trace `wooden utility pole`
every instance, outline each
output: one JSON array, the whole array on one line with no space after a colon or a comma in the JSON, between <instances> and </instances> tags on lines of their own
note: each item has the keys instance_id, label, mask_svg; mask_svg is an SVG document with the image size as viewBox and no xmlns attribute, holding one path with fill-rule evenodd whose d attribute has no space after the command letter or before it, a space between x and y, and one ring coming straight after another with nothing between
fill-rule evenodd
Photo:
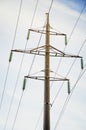
<instances>
[{"instance_id":1,"label":"wooden utility pole","mask_svg":"<svg viewBox=\"0 0 86 130\"><path fill-rule=\"evenodd\" d=\"M50 130L50 30L49 19L49 15L50 14L46 13L47 17L46 28L46 37L45 41L46 39L45 44L45 73L44 88L44 117L43 130Z\"/></svg>"}]
</instances>

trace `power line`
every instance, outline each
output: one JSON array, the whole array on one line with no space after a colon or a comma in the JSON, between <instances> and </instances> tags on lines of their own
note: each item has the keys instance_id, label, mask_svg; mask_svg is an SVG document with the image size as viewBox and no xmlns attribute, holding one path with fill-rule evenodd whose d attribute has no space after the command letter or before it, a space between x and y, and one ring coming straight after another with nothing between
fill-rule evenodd
<instances>
[{"instance_id":1,"label":"power line","mask_svg":"<svg viewBox=\"0 0 86 130\"><path fill-rule=\"evenodd\" d=\"M13 122L12 129L11 130L15 129L14 128L17 117L21 103L22 98L23 96L23 92L25 91L22 91L19 102L18 107L16 113L15 118Z\"/></svg>"},{"instance_id":2,"label":"power line","mask_svg":"<svg viewBox=\"0 0 86 130\"><path fill-rule=\"evenodd\" d=\"M77 25L82 14L86 6L86 2L82 9L76 21L72 30L68 39L67 43L69 43L70 40ZM58 70L58 68L59 68L62 61L62 58L60 58L60 60L56 70L56 74ZM53 82L52 81L51 88L53 86ZM64 50L65 52L66 47L65 45ZM76 59L75 58L75 60L76 60ZM56 75L55 74L55 76L56 76Z\"/></svg>"},{"instance_id":3,"label":"power line","mask_svg":"<svg viewBox=\"0 0 86 130\"><path fill-rule=\"evenodd\" d=\"M86 67L85 69L86 65L84 65L84 69L79 76L74 86L71 90L71 96L78 82L81 78L85 72L86 71Z\"/></svg>"},{"instance_id":4,"label":"power line","mask_svg":"<svg viewBox=\"0 0 86 130\"><path fill-rule=\"evenodd\" d=\"M14 36L13 40L12 49L13 49L15 42L17 31L18 26L21 13L22 6L23 0L20 0L20 4L18 16L16 26Z\"/></svg>"},{"instance_id":5,"label":"power line","mask_svg":"<svg viewBox=\"0 0 86 130\"><path fill-rule=\"evenodd\" d=\"M85 3L77 19L72 30L68 39L67 43L69 43L70 40L72 36L77 25L84 10L85 10L86 4L86 3ZM59 68L62 61L62 59L61 57L58 65L56 71L57 73L58 68ZM65 45L64 50L65 52L66 47Z\"/></svg>"},{"instance_id":6,"label":"power line","mask_svg":"<svg viewBox=\"0 0 86 130\"><path fill-rule=\"evenodd\" d=\"M4 130L6 129L7 124L10 112L12 105L14 97L16 90L19 78L20 74L23 61L24 57L24 55L23 55L20 65L20 66L17 77L15 85L12 96L9 108L7 115L6 122L5 123Z\"/></svg>"},{"instance_id":7,"label":"power line","mask_svg":"<svg viewBox=\"0 0 86 130\"><path fill-rule=\"evenodd\" d=\"M70 95L68 95L66 99L60 114L55 126L54 130L56 130L58 124L65 110L71 96L78 82L83 75L84 74L86 70L82 73L82 75L80 74L78 79L77 80L74 86ZM69 43L69 39L70 40L73 33L76 27L83 12L86 6L86 2L82 10L81 11L79 16L78 19L77 19L75 24L69 37L68 41ZM52 105L53 105L62 87L64 83L64 81L61 86L54 99L52 103ZM75 63L76 59L75 59L70 68L66 76L70 73L71 70L74 63ZM86 41L86 40L85 40L82 45L78 53L79 54ZM60 58L60 61L58 66L59 68L62 60L62 58ZM65 51L66 46L64 49ZM56 72L57 72L57 71L56 70Z\"/></svg>"},{"instance_id":8,"label":"power line","mask_svg":"<svg viewBox=\"0 0 86 130\"><path fill-rule=\"evenodd\" d=\"M74 89L75 89L77 84L82 77L83 75L86 71L85 66L86 68L86 64L84 67L84 70L81 71L78 77L76 82L75 82L74 86L71 91L70 95L68 95L63 106L58 119L55 126L54 130L56 130L58 123L59 123L64 112L65 111L69 101L74 91Z\"/></svg>"},{"instance_id":9,"label":"power line","mask_svg":"<svg viewBox=\"0 0 86 130\"><path fill-rule=\"evenodd\" d=\"M13 125L12 130L14 129L14 127L17 117L19 109L23 95L23 92L20 98L19 105L18 105L18 108L16 114ZM29 70L29 74L31 71L35 59L35 54L31 64L32 63ZM39 45L42 35L40 37L38 44ZM23 63L21 62L21 63ZM22 58L23 59L23 58ZM19 71L20 72L20 71ZM17 80L18 81L18 80ZM17 84L16 85L17 85ZM24 92L24 91L23 91Z\"/></svg>"},{"instance_id":10,"label":"power line","mask_svg":"<svg viewBox=\"0 0 86 130\"><path fill-rule=\"evenodd\" d=\"M52 102L52 106L53 105L58 96L58 95L60 92L60 91L62 88L64 84L64 80L63 82L57 93ZM66 77L67 77L71 70L76 60L75 58L69 69L66 75ZM86 42L86 38L82 44L82 46L81 46L77 55L79 55Z\"/></svg>"},{"instance_id":11,"label":"power line","mask_svg":"<svg viewBox=\"0 0 86 130\"><path fill-rule=\"evenodd\" d=\"M16 87L17 87L18 82L20 74L22 68L23 60L24 59L24 53L22 57L22 60L21 60L20 67L19 67L18 75L17 76L15 87L13 91L13 95L12 95L12 98L10 103L9 110L8 110L7 118L6 118L6 122L5 122L4 130L6 129L7 123L8 122L9 113L10 113L11 108L13 100L16 91ZM37 0L31 23L30 28L32 25L34 20L34 17L35 17L36 11L37 10L37 6L38 6L38 0ZM15 42L15 38L16 38L16 33L15 34L14 36L13 44ZM28 40L26 41L26 44L25 44L25 51L27 46L27 42L28 42ZM18 22L17 22L16 31L15 32L17 32L17 26L18 26ZM21 8L20 8L19 13L21 12ZM19 16L21 16L19 15L18 17L18 20L19 20ZM12 46L12 49L13 49L13 46ZM22 4L19 4L22 5ZM21 2L22 3L22 2ZM21 7L21 6L20 6Z\"/></svg>"},{"instance_id":12,"label":"power line","mask_svg":"<svg viewBox=\"0 0 86 130\"><path fill-rule=\"evenodd\" d=\"M4 85L3 91L1 96L0 105L0 110L2 105L2 104L5 91L7 80L9 71L10 65L10 64L9 62L7 69L5 80Z\"/></svg>"},{"instance_id":13,"label":"power line","mask_svg":"<svg viewBox=\"0 0 86 130\"><path fill-rule=\"evenodd\" d=\"M76 81L74 86L72 90L71 91L70 95L68 95L62 109L57 122L56 123L54 130L56 130L58 124L66 108L71 97L74 91L74 89L75 89L77 84L82 77L86 70L85 68L83 71L81 71L79 76L78 77L77 81ZM85 66L86 68L86 65Z\"/></svg>"},{"instance_id":14,"label":"power line","mask_svg":"<svg viewBox=\"0 0 86 130\"><path fill-rule=\"evenodd\" d=\"M68 39L68 44L70 40L77 25L82 14L86 6L86 3L85 3L76 21L72 30ZM58 68L59 68L62 61L62 57L61 56L59 63L57 67L56 72L57 74ZM72 67L76 60L76 58L71 66L69 71L67 75L66 76L70 73ZM82 47L83 47L86 40L85 40L80 50L81 52ZM62 87L61 87L57 93L57 95L58 95ZM65 52L66 47L65 45L64 50ZM53 84L53 83L52 81L51 88ZM61 86L63 86L64 82L63 83ZM55 76L56 76L56 75L55 74Z\"/></svg>"},{"instance_id":15,"label":"power line","mask_svg":"<svg viewBox=\"0 0 86 130\"><path fill-rule=\"evenodd\" d=\"M31 71L33 65L36 57L36 55L34 55L30 68L28 74L29 75ZM42 34L41 34L38 42L37 47L39 46L42 36Z\"/></svg>"},{"instance_id":16,"label":"power line","mask_svg":"<svg viewBox=\"0 0 86 130\"><path fill-rule=\"evenodd\" d=\"M38 118L36 123L35 130L37 129L41 116L43 112L43 106L42 109Z\"/></svg>"},{"instance_id":17,"label":"power line","mask_svg":"<svg viewBox=\"0 0 86 130\"><path fill-rule=\"evenodd\" d=\"M59 122L63 113L64 113L64 109L63 109L66 105L69 97L69 94L66 99L62 109L59 115L58 119L55 126L54 130L56 130L57 126L57 125Z\"/></svg>"},{"instance_id":18,"label":"power line","mask_svg":"<svg viewBox=\"0 0 86 130\"><path fill-rule=\"evenodd\" d=\"M17 112L16 113L16 114L13 125L12 130L14 129L14 127L17 117L19 109L23 95L22 93L22 97L21 95L20 99ZM33 66L36 55L34 55L30 68L28 74L30 74L32 67ZM42 36L42 35L41 33L39 41L37 46L39 46ZM19 71L18 78L20 74L20 69ZM19 77L18 79L17 77L17 82L18 82ZM23 55L24 57L24 52ZM23 57L22 60L23 62ZM22 66L22 61L21 64ZM17 83L15 84L17 85ZM21 67L20 68L21 70ZM23 92L24 92L24 91L23 90Z\"/></svg>"},{"instance_id":19,"label":"power line","mask_svg":"<svg viewBox=\"0 0 86 130\"><path fill-rule=\"evenodd\" d=\"M54 0L52 0L50 6L48 13L50 13Z\"/></svg>"},{"instance_id":20,"label":"power line","mask_svg":"<svg viewBox=\"0 0 86 130\"><path fill-rule=\"evenodd\" d=\"M14 36L12 44L12 47L11 48L13 49L16 37L17 30L19 22L19 20L21 12L22 4L22 0L20 1L20 5L18 15L15 29ZM1 97L0 106L0 110L2 105L2 104L5 91L6 87L7 80L10 67L10 63L9 61L8 65L5 79L3 91Z\"/></svg>"},{"instance_id":21,"label":"power line","mask_svg":"<svg viewBox=\"0 0 86 130\"><path fill-rule=\"evenodd\" d=\"M85 10L86 6L86 3L85 3L77 19L72 30L70 35L68 39L68 43L70 41L71 37L72 36L77 25L80 19L81 15L82 15L84 10Z\"/></svg>"},{"instance_id":22,"label":"power line","mask_svg":"<svg viewBox=\"0 0 86 130\"><path fill-rule=\"evenodd\" d=\"M34 19L36 12L39 0L37 0L34 11L31 23L30 27L32 27Z\"/></svg>"}]
</instances>

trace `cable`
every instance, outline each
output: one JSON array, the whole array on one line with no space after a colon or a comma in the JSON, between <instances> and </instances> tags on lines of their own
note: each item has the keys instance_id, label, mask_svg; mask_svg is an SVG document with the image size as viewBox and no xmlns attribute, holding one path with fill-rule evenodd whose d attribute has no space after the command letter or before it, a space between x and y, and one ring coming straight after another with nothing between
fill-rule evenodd
<instances>
[{"instance_id":1,"label":"cable","mask_svg":"<svg viewBox=\"0 0 86 130\"><path fill-rule=\"evenodd\" d=\"M72 30L68 39L68 44L70 40L77 25L82 14L86 6L86 3L85 3L77 19ZM62 59L62 58L61 56L59 63L57 67L56 72L57 74L58 69L60 66ZM63 52L64 50L65 52L66 47L65 45ZM51 85L52 87L53 83L53 81Z\"/></svg>"},{"instance_id":2,"label":"cable","mask_svg":"<svg viewBox=\"0 0 86 130\"><path fill-rule=\"evenodd\" d=\"M85 72L86 70L86 68L81 75L81 72L72 90L70 95L67 97L63 107L58 119L57 124L56 122L56 127L55 127L56 129L57 125L59 122L66 108L70 98L71 98L71 97L76 86L79 81Z\"/></svg>"},{"instance_id":3,"label":"cable","mask_svg":"<svg viewBox=\"0 0 86 130\"><path fill-rule=\"evenodd\" d=\"M36 12L39 0L37 0L34 11L31 23L30 27L32 27L32 26L34 19Z\"/></svg>"},{"instance_id":4,"label":"cable","mask_svg":"<svg viewBox=\"0 0 86 130\"><path fill-rule=\"evenodd\" d=\"M83 71L81 71L76 82L75 82L74 86L71 91L70 95L68 95L66 99L62 109L60 113L59 117L56 123L54 130L56 130L58 123L59 123L62 116L66 108L71 97L77 84L82 77L86 70L85 68ZM85 64L84 69L86 66Z\"/></svg>"},{"instance_id":5,"label":"cable","mask_svg":"<svg viewBox=\"0 0 86 130\"><path fill-rule=\"evenodd\" d=\"M13 127L12 127L12 130L14 129L14 125L15 125L16 119L17 118L18 112L19 111L19 108L21 103L21 100L23 96L23 92L20 98L19 105L18 105L18 108L16 113L16 115L14 120ZM29 73L30 73L32 66L34 62L34 59L35 59L35 54L31 66L30 67ZM41 39L41 36L39 40L38 45L39 45ZM23 63L21 62L21 63ZM41 35L42 36L42 35ZM23 59L23 58L22 58ZM20 72L20 71L19 71Z\"/></svg>"},{"instance_id":6,"label":"cable","mask_svg":"<svg viewBox=\"0 0 86 130\"><path fill-rule=\"evenodd\" d=\"M68 44L72 36L77 25L82 14L86 6L86 3L85 3L77 19L72 30L68 39ZM59 69L62 59L62 57L61 57L57 68L56 71L57 73L58 67ZM63 52L64 50L65 52L66 47L65 45Z\"/></svg>"},{"instance_id":7,"label":"cable","mask_svg":"<svg viewBox=\"0 0 86 130\"><path fill-rule=\"evenodd\" d=\"M55 101L58 96L58 95L60 92L60 91L62 88L64 84L64 80L63 82L57 93L52 102L52 106L53 105ZM75 58L69 69L66 75L66 77L67 77L71 70L76 60ZM81 46L77 55L79 55L86 42L86 38L82 44L82 46Z\"/></svg>"},{"instance_id":8,"label":"cable","mask_svg":"<svg viewBox=\"0 0 86 130\"><path fill-rule=\"evenodd\" d=\"M20 4L18 16L16 26L14 36L12 47L12 49L13 49L16 37L17 30L19 22L21 12L22 6L22 4L23 0L20 0Z\"/></svg>"},{"instance_id":9,"label":"cable","mask_svg":"<svg viewBox=\"0 0 86 130\"><path fill-rule=\"evenodd\" d=\"M18 15L15 29L14 36L12 44L12 49L13 49L16 37L17 30L19 22L19 20L21 12L22 4L22 0L20 1L20 5ZM9 61L8 65L5 79L4 86L1 98L0 105L0 110L2 105L2 104L5 91L6 87L7 80L10 66L10 62Z\"/></svg>"},{"instance_id":10,"label":"cable","mask_svg":"<svg viewBox=\"0 0 86 130\"><path fill-rule=\"evenodd\" d=\"M52 0L50 6L48 13L50 13L54 0Z\"/></svg>"},{"instance_id":11,"label":"cable","mask_svg":"<svg viewBox=\"0 0 86 130\"><path fill-rule=\"evenodd\" d=\"M82 46L81 46L77 55L79 55L86 42L86 38L82 44ZM70 72L76 60L75 58L69 70L66 75L67 76Z\"/></svg>"},{"instance_id":12,"label":"cable","mask_svg":"<svg viewBox=\"0 0 86 130\"><path fill-rule=\"evenodd\" d=\"M7 115L6 122L5 123L4 130L6 129L7 124L10 112L12 105L14 97L16 90L19 78L21 70L24 57L24 53L21 61L20 66L17 77L15 85L12 96L9 108Z\"/></svg>"},{"instance_id":13,"label":"cable","mask_svg":"<svg viewBox=\"0 0 86 130\"><path fill-rule=\"evenodd\" d=\"M70 40L73 33L76 27L81 16L86 6L86 2L84 6L85 7L83 7L77 20L76 21L71 33L69 37L68 41L69 43L69 39ZM62 59L62 58L61 56L59 63L57 67L56 72L57 74L58 69L60 66ZM66 76L70 73L72 67L76 60L74 60L73 64L71 66L69 71ZM57 97L64 83L61 85L61 87L58 92L56 96ZM80 50L78 51L81 51L82 47L83 47L86 40L85 40ZM66 47L65 45L64 52L66 48ZM53 83L52 81L51 88L53 84ZM55 74L55 76L56 76L56 75ZM55 97L55 99L56 99L56 98Z\"/></svg>"},{"instance_id":14,"label":"cable","mask_svg":"<svg viewBox=\"0 0 86 130\"><path fill-rule=\"evenodd\" d=\"M22 91L19 102L18 106L15 117L14 122L13 120L12 130L14 129L15 124L18 114L21 103L22 98L23 96L23 92L25 91Z\"/></svg>"},{"instance_id":15,"label":"cable","mask_svg":"<svg viewBox=\"0 0 86 130\"><path fill-rule=\"evenodd\" d=\"M29 75L31 71L33 65L36 57L36 55L34 55L31 66L30 67L28 74ZM39 46L42 36L42 35L41 33L40 38L38 42L37 47Z\"/></svg>"},{"instance_id":16,"label":"cable","mask_svg":"<svg viewBox=\"0 0 86 130\"><path fill-rule=\"evenodd\" d=\"M70 98L69 99L69 95L68 95L65 102L61 112L59 116L58 120L54 129L55 130L57 126L57 125L59 122L63 113L64 113L66 107L66 103L67 105ZM76 22L70 35L68 41L69 43L69 39L70 40L72 35L74 31L81 16L86 6L86 3L81 11L79 16ZM63 83L60 88L55 97L52 103L52 105L53 105L62 87L64 83ZM76 60L77 59L75 59L70 68L66 76L70 73L72 67ZM82 45L80 49L78 54L79 54L86 41L86 40L85 40ZM81 77L79 75L79 78L76 83L74 87L75 89L75 87L78 82L78 81ZM60 66L62 59L61 57L60 60L58 67ZM65 51L66 46L64 49ZM56 70L56 72L57 72L57 71ZM73 90L74 90L74 89L73 88ZM72 92L73 94L73 91ZM71 95L72 95L72 94L71 93Z\"/></svg>"},{"instance_id":17,"label":"cable","mask_svg":"<svg viewBox=\"0 0 86 130\"><path fill-rule=\"evenodd\" d=\"M18 84L19 76L20 76L20 73L22 68L23 60L24 59L24 56L25 54L23 54L22 59L20 64L19 71L18 71L18 75L17 76L15 87L13 91L13 95L12 95L12 98L10 103L9 110L8 110L8 114L7 114L6 122L5 122L4 130L6 129L7 123L8 122L9 114L10 114L10 111L12 106L13 99L16 91L17 85ZM32 21L31 21L31 24L30 27L32 26L34 20L34 17L35 17L36 11L37 10L37 6L38 6L38 0L37 1L36 3L35 9L33 14ZM28 42L28 40L26 41L26 44L25 44L25 51L27 46L27 42ZM13 40L14 42L13 43L15 42L15 38L14 38L14 40ZM20 8L20 11L19 12L21 12L21 8ZM22 1L20 5L22 5ZM20 15L18 16L18 20ZM18 26L18 22L17 22L17 26ZM17 27L16 27L16 31L17 31ZM15 33L15 37L16 37L16 33ZM20 7L22 7L20 6ZM13 46L12 47L13 48Z\"/></svg>"},{"instance_id":18,"label":"cable","mask_svg":"<svg viewBox=\"0 0 86 130\"><path fill-rule=\"evenodd\" d=\"M76 21L71 33L69 37L68 42L69 42L74 31L77 25L82 14L86 7L86 2L83 7L77 20Z\"/></svg>"},{"instance_id":19,"label":"cable","mask_svg":"<svg viewBox=\"0 0 86 130\"><path fill-rule=\"evenodd\" d=\"M80 74L74 86L71 90L71 94L72 94L78 82L81 78L85 72L86 70L85 66L86 68L86 64L84 67L84 69Z\"/></svg>"},{"instance_id":20,"label":"cable","mask_svg":"<svg viewBox=\"0 0 86 130\"><path fill-rule=\"evenodd\" d=\"M35 130L37 129L41 116L43 112L43 106L42 109L38 118L36 123Z\"/></svg>"},{"instance_id":21,"label":"cable","mask_svg":"<svg viewBox=\"0 0 86 130\"><path fill-rule=\"evenodd\" d=\"M10 64L9 62L7 69L5 80L4 85L3 91L1 96L0 105L0 111L1 109L2 104L5 91L7 79L8 78L8 74L10 66Z\"/></svg>"},{"instance_id":22,"label":"cable","mask_svg":"<svg viewBox=\"0 0 86 130\"><path fill-rule=\"evenodd\" d=\"M60 113L57 121L55 126L54 130L56 130L58 124L60 120L62 115L64 112L64 107L66 106L69 96L69 94L66 99L62 109Z\"/></svg>"}]
</instances>

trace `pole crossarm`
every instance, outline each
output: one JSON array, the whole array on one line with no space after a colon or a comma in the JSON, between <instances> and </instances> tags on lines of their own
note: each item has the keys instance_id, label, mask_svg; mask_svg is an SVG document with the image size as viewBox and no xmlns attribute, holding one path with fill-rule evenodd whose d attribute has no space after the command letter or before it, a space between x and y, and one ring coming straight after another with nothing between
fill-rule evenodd
<instances>
[{"instance_id":1,"label":"pole crossarm","mask_svg":"<svg viewBox=\"0 0 86 130\"><path fill-rule=\"evenodd\" d=\"M60 75L55 73L54 71L50 70L49 69L50 75L50 76L45 78L47 78L51 80L49 81L69 81L69 79ZM26 76L23 77L33 79L40 80L45 80L44 72L45 74L45 72L44 68L43 70L39 71L29 75L29 74ZM55 75L56 75L56 76L55 77Z\"/></svg>"},{"instance_id":2,"label":"pole crossarm","mask_svg":"<svg viewBox=\"0 0 86 130\"><path fill-rule=\"evenodd\" d=\"M46 77L46 78L50 80L48 81L68 81L70 80L66 78L62 78L52 77ZM29 75L24 77L27 78L38 80L43 80L44 82L45 78L45 76L31 76Z\"/></svg>"},{"instance_id":3,"label":"pole crossarm","mask_svg":"<svg viewBox=\"0 0 86 130\"><path fill-rule=\"evenodd\" d=\"M58 49L50 45L49 44L50 51L47 53L49 53L51 57L62 57L75 58L82 58L82 57L77 55L67 54L62 51L61 51ZM13 52L17 52L29 54L33 54L38 55L45 56L45 51L46 45L32 49L24 50L20 49L10 50Z\"/></svg>"},{"instance_id":4,"label":"pole crossarm","mask_svg":"<svg viewBox=\"0 0 86 130\"><path fill-rule=\"evenodd\" d=\"M58 33L54 31L47 30L47 33L48 31L50 35L57 35L62 36L66 36L66 34L62 33ZM29 29L29 31L36 32L37 33L46 34L46 30L41 30L33 29Z\"/></svg>"}]
</instances>

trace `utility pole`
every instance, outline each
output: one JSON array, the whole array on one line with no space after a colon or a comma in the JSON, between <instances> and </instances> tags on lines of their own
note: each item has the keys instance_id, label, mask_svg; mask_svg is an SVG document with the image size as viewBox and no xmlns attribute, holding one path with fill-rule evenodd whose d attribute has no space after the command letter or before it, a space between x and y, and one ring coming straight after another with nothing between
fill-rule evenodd
<instances>
[{"instance_id":1,"label":"utility pole","mask_svg":"<svg viewBox=\"0 0 86 130\"><path fill-rule=\"evenodd\" d=\"M50 14L46 13L47 17L46 26L46 32L45 47L45 73L44 88L44 119L43 130L50 130L50 30L49 19L49 15Z\"/></svg>"},{"instance_id":2,"label":"utility pole","mask_svg":"<svg viewBox=\"0 0 86 130\"><path fill-rule=\"evenodd\" d=\"M17 52L29 54L33 54L43 56L45 57L45 66L44 70L41 71L45 73L42 75L34 75L36 76L29 74L26 76L24 76L23 88L23 92L25 90L26 80L26 78L32 78L30 79L40 80L44 81L44 108L43 125L43 130L50 130L50 105L51 107L50 102L50 81L67 81L68 83L68 94L70 94L70 90L69 79L66 78L56 77L55 76L53 77L50 76L50 57L57 57L55 58L59 57L72 58L80 58L81 60L81 67L83 70L83 61L82 57L77 55L73 55L67 54L56 48L51 45L50 44L50 35L56 35L64 37L65 41L65 45L67 45L67 39L66 34L62 33L58 33L54 31L52 31L50 30L49 17L49 13L46 13L47 19L46 17L46 21L45 30L39 30L29 29L28 31L27 40L29 39L30 31L32 31L38 33L45 34L45 45L28 50L23 50L19 49L11 50L10 56L9 58L9 62L11 62L12 58L12 54L13 52Z\"/></svg>"}]
</instances>

